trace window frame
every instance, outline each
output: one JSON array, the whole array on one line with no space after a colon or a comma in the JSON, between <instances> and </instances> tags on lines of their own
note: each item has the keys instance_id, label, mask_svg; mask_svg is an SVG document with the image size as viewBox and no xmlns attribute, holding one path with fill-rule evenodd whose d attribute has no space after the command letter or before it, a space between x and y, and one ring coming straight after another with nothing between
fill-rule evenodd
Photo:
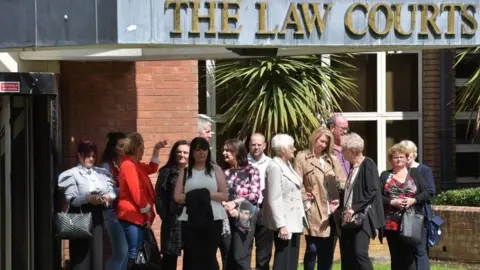
<instances>
[{"instance_id":1,"label":"window frame","mask_svg":"<svg viewBox=\"0 0 480 270\"><path fill-rule=\"evenodd\" d=\"M464 144L459 144L455 143L455 155L458 153L480 153L480 143ZM455 115L455 122L458 120L470 120L475 121L476 113L468 112L460 112ZM476 183L480 183L480 175L476 177L456 177L456 182L464 184ZM455 77L455 88L457 89L463 87L468 80L468 78L459 78ZM455 53L460 53L463 49L457 49Z\"/></svg>"},{"instance_id":2,"label":"window frame","mask_svg":"<svg viewBox=\"0 0 480 270\"><path fill-rule=\"evenodd\" d=\"M350 121L376 121L378 134L377 139L377 164L379 172L387 169L386 160L387 150L386 146L387 140L386 135L387 121L417 120L418 126L418 161L423 162L423 67L423 54L421 50L416 50L412 51L399 51L377 52L367 52L364 54L377 54L377 112L343 112L342 114ZM387 112L386 109L386 63L388 54L401 54L399 53L413 54L417 54L418 64L418 93L418 111L409 112L399 111ZM215 64L215 60L206 60L207 74L207 115L211 117L214 121L212 125L212 130L216 131L216 123L224 123L220 114L216 114L216 99L215 78L214 74ZM213 133L212 144L212 152L216 153L216 148L217 138L216 133ZM329 64L329 54L323 55L324 64Z\"/></svg>"}]
</instances>

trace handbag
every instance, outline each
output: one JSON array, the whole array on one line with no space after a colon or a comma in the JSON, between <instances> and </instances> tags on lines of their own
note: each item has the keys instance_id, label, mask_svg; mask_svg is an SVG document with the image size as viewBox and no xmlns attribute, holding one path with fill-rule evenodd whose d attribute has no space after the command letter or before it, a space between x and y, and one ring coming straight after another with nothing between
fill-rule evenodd
<instances>
[{"instance_id":1,"label":"handbag","mask_svg":"<svg viewBox=\"0 0 480 270\"><path fill-rule=\"evenodd\" d=\"M399 233L402 240L411 245L415 246L421 243L424 225L424 216L420 214L416 213L416 211L412 208L405 211L402 216L401 221Z\"/></svg>"},{"instance_id":2,"label":"handbag","mask_svg":"<svg viewBox=\"0 0 480 270\"><path fill-rule=\"evenodd\" d=\"M144 229L144 239L141 244L136 256L135 261L133 268L135 270L161 270L162 268L160 251L154 234L151 229Z\"/></svg>"},{"instance_id":3,"label":"handbag","mask_svg":"<svg viewBox=\"0 0 480 270\"><path fill-rule=\"evenodd\" d=\"M70 203L65 212L56 213L55 220L55 237L58 239L72 240L77 239L84 239L92 237L93 224L92 215L91 213L83 213L80 206L80 213L69 213Z\"/></svg>"},{"instance_id":4,"label":"handbag","mask_svg":"<svg viewBox=\"0 0 480 270\"><path fill-rule=\"evenodd\" d=\"M344 210L342 213L341 217L342 223L342 227L347 229L351 228L355 228L362 227L365 220L371 208L371 204L370 204L362 211L360 211L353 214L349 221L345 220L346 211ZM345 203L347 203L352 195L353 191L353 187L349 189L351 190L350 191L346 200L345 199ZM350 177L350 171L349 176L347 179Z\"/></svg>"},{"instance_id":5,"label":"handbag","mask_svg":"<svg viewBox=\"0 0 480 270\"><path fill-rule=\"evenodd\" d=\"M445 221L439 216L435 215L429 204L425 204L425 208L426 216L428 220L427 227L427 239L428 247L433 247L437 245L440 240L442 232L442 228Z\"/></svg>"}]
</instances>

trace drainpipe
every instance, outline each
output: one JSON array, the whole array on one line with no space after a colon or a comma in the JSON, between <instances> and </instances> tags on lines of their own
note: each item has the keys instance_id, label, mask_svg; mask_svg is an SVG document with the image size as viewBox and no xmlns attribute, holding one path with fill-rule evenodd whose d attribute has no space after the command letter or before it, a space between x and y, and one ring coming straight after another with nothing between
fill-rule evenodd
<instances>
[{"instance_id":1,"label":"drainpipe","mask_svg":"<svg viewBox=\"0 0 480 270\"><path fill-rule=\"evenodd\" d=\"M440 104L439 109L440 117L439 130L440 152L440 173L441 189L443 190L455 187L455 174L453 160L453 149L455 146L453 138L453 119L452 115L453 113L452 102L453 80L452 76L453 58L453 52L448 49L440 49Z\"/></svg>"}]
</instances>

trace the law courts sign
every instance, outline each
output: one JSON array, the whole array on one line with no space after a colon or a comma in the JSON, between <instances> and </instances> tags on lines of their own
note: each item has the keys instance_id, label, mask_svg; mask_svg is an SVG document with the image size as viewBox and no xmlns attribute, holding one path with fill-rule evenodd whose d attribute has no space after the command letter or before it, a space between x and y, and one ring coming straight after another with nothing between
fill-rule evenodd
<instances>
[{"instance_id":1,"label":"the law courts sign","mask_svg":"<svg viewBox=\"0 0 480 270\"><path fill-rule=\"evenodd\" d=\"M283 0L261 1L250 0L244 1L209 1L169 0L163 1L151 0L151 9L143 9L132 13L138 3L134 1L126 2L119 8L124 12L119 27L125 29L134 26L135 30L125 32L120 41L128 43L138 41L142 43L147 42L166 44L196 44L256 46L261 45L286 46L338 46L405 45L465 45L480 44L479 25L479 15L480 1L442 1L434 2L425 0L409 1L350 1L346 0L326 1L293 1Z\"/></svg>"},{"instance_id":2,"label":"the law courts sign","mask_svg":"<svg viewBox=\"0 0 480 270\"><path fill-rule=\"evenodd\" d=\"M480 45L479 24L480 0L447 0L443 1L425 0L400 0L394 1L364 0L306 1L298 0L237 0L219 1L173 0L24 0L19 3L3 0L0 12L0 47L6 48L21 47L44 47L72 45L96 45L100 44L143 47L163 47L201 45L224 47L269 47L322 46L326 47L419 46L440 47Z\"/></svg>"}]
</instances>

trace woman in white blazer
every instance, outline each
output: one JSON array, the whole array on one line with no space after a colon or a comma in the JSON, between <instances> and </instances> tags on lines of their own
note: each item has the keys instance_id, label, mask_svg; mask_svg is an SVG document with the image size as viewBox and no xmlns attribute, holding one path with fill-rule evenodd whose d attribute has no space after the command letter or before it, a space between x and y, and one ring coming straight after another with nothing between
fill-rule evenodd
<instances>
[{"instance_id":1,"label":"woman in white blazer","mask_svg":"<svg viewBox=\"0 0 480 270\"><path fill-rule=\"evenodd\" d=\"M278 134L272 138L271 146L276 155L269 164L266 170L264 196L264 208L263 221L266 227L274 232L274 239L275 249L273 270L288 270L297 269L299 253L300 236L303 231L303 227L305 215L302 197L302 181L293 168L290 161L294 156L295 147L293 138L285 134Z\"/></svg>"}]
</instances>

